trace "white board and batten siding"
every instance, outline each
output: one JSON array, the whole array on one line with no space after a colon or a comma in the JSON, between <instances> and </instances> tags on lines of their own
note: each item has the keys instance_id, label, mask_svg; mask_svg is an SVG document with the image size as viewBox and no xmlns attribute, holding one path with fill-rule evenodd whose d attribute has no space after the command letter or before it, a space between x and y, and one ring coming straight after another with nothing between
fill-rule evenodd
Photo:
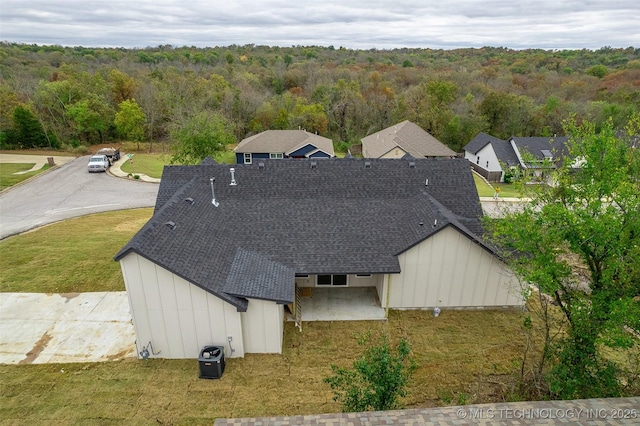
<instances>
[{"instance_id":1,"label":"white board and batten siding","mask_svg":"<svg viewBox=\"0 0 640 426\"><path fill-rule=\"evenodd\" d=\"M130 305L136 337L137 353L151 341L158 358L198 358L201 349L208 345L225 346L225 357L243 357L246 352L281 352L284 307L273 302L250 300L247 313L241 313L232 305L144 258L134 253L130 253L120 261ZM259 334L265 330L272 330L267 339ZM230 335L232 340L230 345L227 339Z\"/></svg>"},{"instance_id":2,"label":"white board and batten siding","mask_svg":"<svg viewBox=\"0 0 640 426\"><path fill-rule=\"evenodd\" d=\"M246 312L241 313L244 348L246 353L281 353L283 340L284 326L284 305L278 304L272 301L268 301L255 299L249 299L249 304Z\"/></svg>"},{"instance_id":3,"label":"white board and batten siding","mask_svg":"<svg viewBox=\"0 0 640 426\"><path fill-rule=\"evenodd\" d=\"M390 275L389 309L427 309L436 307L445 308L470 308L523 306L523 301L520 287L517 279L500 260L451 226L449 226L428 239L406 251L398 256L402 273Z\"/></svg>"}]
</instances>

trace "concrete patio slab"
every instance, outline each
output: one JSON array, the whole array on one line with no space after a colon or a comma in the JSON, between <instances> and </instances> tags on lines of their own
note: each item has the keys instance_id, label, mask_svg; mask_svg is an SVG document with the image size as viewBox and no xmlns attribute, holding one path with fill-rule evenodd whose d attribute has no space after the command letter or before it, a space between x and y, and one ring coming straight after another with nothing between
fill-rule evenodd
<instances>
[{"instance_id":1,"label":"concrete patio slab","mask_svg":"<svg viewBox=\"0 0 640 426\"><path fill-rule=\"evenodd\" d=\"M28 364L80 362L96 362L113 360L136 356L135 337L126 292L92 292L88 293L53 294L29 293L0 293L0 364Z\"/></svg>"},{"instance_id":2,"label":"concrete patio slab","mask_svg":"<svg viewBox=\"0 0 640 426\"><path fill-rule=\"evenodd\" d=\"M327 288L321 288L316 287L310 288L309 297L301 297L302 313L302 321L342 321L365 320L386 320L385 309L381 307L374 287Z\"/></svg>"}]
</instances>

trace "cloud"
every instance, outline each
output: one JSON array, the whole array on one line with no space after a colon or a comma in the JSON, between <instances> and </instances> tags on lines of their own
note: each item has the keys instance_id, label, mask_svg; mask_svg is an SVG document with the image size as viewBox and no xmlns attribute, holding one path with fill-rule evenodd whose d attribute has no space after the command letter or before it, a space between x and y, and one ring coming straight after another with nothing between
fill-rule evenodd
<instances>
[{"instance_id":1,"label":"cloud","mask_svg":"<svg viewBox=\"0 0 640 426\"><path fill-rule=\"evenodd\" d=\"M343 46L356 49L413 47L442 48L501 46L519 49L524 48L561 49L639 46L640 26L636 23L640 12L640 3L636 0L547 1L543 0L520 2L499 0L481 1L467 0L433 1L389 0L357 1L332 0L296 2L276 0L251 1L241 0L214 1L140 0L83 1L75 0L3 0L0 22L0 40L12 42L100 47L141 47L162 45L187 46L216 46L252 44L278 46L304 45Z\"/></svg>"}]
</instances>

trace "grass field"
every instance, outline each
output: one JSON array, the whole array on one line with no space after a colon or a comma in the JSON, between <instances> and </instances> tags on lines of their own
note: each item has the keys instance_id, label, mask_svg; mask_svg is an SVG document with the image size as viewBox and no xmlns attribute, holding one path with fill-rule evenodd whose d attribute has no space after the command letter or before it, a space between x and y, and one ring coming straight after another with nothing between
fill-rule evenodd
<instances>
[{"instance_id":1,"label":"grass field","mask_svg":"<svg viewBox=\"0 0 640 426\"><path fill-rule=\"evenodd\" d=\"M323 322L305 323L301 334L290 322L286 324L283 354L251 354L241 359L229 359L221 380L198 380L198 360L127 360L103 363L0 366L0 417L7 423L46 422L56 424L118 423L137 424L212 424L214 418L288 415L339 412L342 408L332 400L331 389L321 380L331 374L330 363L349 366L360 352L355 336L371 329L374 334L386 330L394 341L404 334L410 342L418 367L409 385L409 395L404 401L409 408L501 400L510 382L509 374L521 349L516 313L493 311L444 311L435 319L429 312L415 311L391 312L389 322Z\"/></svg>"},{"instance_id":2,"label":"grass field","mask_svg":"<svg viewBox=\"0 0 640 426\"><path fill-rule=\"evenodd\" d=\"M405 406L416 407L495 401L508 397L516 361L521 354L523 341L519 328L520 313L512 311L444 311L436 318L428 311L390 311L389 321L321 322L304 323L302 334L290 323L286 323L283 354L251 354L242 359L228 359L226 370L221 380L198 380L198 360L127 360L101 363L25 365L0 365L0 419L7 424L42 422L57 424L125 423L130 424L211 424L214 418L324 413L340 411L340 406L333 401L331 389L321 380L331 374L330 363L348 367L356 359L361 349L357 344L357 336L370 330L375 333L387 332L395 342L403 335L410 341L418 367L410 383ZM1 291L74 292L124 290L119 264L111 258L135 233L151 215L151 208L91 215L51 225L0 241Z\"/></svg>"},{"instance_id":3,"label":"grass field","mask_svg":"<svg viewBox=\"0 0 640 426\"><path fill-rule=\"evenodd\" d=\"M502 198L520 198L522 195L521 189L517 187L518 186L513 184L497 183L493 183L493 186L486 183L481 177L474 173L473 172L473 177L480 197L493 197L495 192L495 188L498 187L500 188L499 196Z\"/></svg>"},{"instance_id":4,"label":"grass field","mask_svg":"<svg viewBox=\"0 0 640 426\"><path fill-rule=\"evenodd\" d=\"M50 168L49 164L45 164L41 169L27 173L21 174L16 174L14 173L25 171L31 169L36 163L20 164L22 163L0 163L0 191L17 184Z\"/></svg>"},{"instance_id":5,"label":"grass field","mask_svg":"<svg viewBox=\"0 0 640 426\"><path fill-rule=\"evenodd\" d=\"M151 217L152 209L140 209L96 214L73 219L43 227L27 233L0 240L0 292L25 292L58 293L101 291L124 291L124 283L119 265L112 258L146 221Z\"/></svg>"},{"instance_id":6,"label":"grass field","mask_svg":"<svg viewBox=\"0 0 640 426\"><path fill-rule=\"evenodd\" d=\"M139 174L143 174L155 178L161 178L164 166L170 163L171 154L150 154L141 153L133 155L133 165L128 161L124 162L120 169L126 173ZM233 151L226 151L215 156L213 159L220 163L235 164L235 155Z\"/></svg>"}]
</instances>

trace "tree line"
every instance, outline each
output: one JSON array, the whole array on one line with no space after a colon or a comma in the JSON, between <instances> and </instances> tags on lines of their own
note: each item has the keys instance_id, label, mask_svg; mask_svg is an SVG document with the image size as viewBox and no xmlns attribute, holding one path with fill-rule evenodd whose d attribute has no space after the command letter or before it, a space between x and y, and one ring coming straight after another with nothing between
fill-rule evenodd
<instances>
[{"instance_id":1,"label":"tree line","mask_svg":"<svg viewBox=\"0 0 640 426\"><path fill-rule=\"evenodd\" d=\"M267 129L304 129L332 139L337 150L344 151L363 137L406 119L415 123L457 152L481 130L499 138L563 134L562 122L572 116L602 127L610 118L615 128L624 128L632 114L640 110L640 48L603 48L596 50L513 50L502 47L491 47L448 50L418 49L366 50L313 46L278 47L251 45L202 48L165 45L140 49L71 47L0 43L0 148L72 148L119 140L146 141L170 146L209 121L216 123L198 135L221 147Z\"/></svg>"}]
</instances>

